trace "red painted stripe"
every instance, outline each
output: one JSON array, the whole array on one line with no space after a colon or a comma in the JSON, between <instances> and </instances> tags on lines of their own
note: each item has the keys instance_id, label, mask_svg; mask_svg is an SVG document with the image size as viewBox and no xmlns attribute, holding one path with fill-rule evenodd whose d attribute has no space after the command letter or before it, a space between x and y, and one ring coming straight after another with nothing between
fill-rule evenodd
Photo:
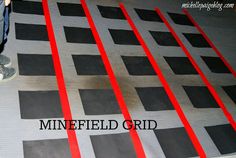
<instances>
[{"instance_id":1,"label":"red painted stripe","mask_svg":"<svg viewBox=\"0 0 236 158\"><path fill-rule=\"evenodd\" d=\"M184 45L183 43L175 32L174 30L168 22L167 20L158 8L156 8L156 11L157 13L161 18L164 22L167 27L177 41L180 46L186 55L187 56L194 67L199 74L203 81L214 98L222 110L227 119L234 129L235 131L236 129L236 123L233 118L231 114L228 111L223 102L220 98L213 86L211 84L206 77L197 64L194 59L191 55L190 53Z\"/></svg>"},{"instance_id":2,"label":"red painted stripe","mask_svg":"<svg viewBox=\"0 0 236 158\"><path fill-rule=\"evenodd\" d=\"M149 60L153 68L160 80L163 86L173 105L183 124L186 130L186 131L190 138L196 150L201 158L205 158L206 156L206 155L198 139L193 130L184 113L181 108L181 107L176 98L170 87L163 74L159 66L155 60L152 54L141 35L135 25L122 3L120 3L120 7L125 16L128 21L129 24L134 32Z\"/></svg>"},{"instance_id":3,"label":"red painted stripe","mask_svg":"<svg viewBox=\"0 0 236 158\"><path fill-rule=\"evenodd\" d=\"M88 8L85 0L81 0L81 3L84 10L94 37L97 44L97 46L100 52L100 54L104 64L112 86L117 100L120 107L122 113L126 121L127 120L132 120L125 102L121 91L110 63L104 47L101 39L97 30L94 22ZM135 148L137 156L140 158L144 158L146 157L144 151L139 137L136 130L132 129L129 132ZM126 125L133 125L133 123L129 124Z\"/></svg>"},{"instance_id":4,"label":"red painted stripe","mask_svg":"<svg viewBox=\"0 0 236 158\"><path fill-rule=\"evenodd\" d=\"M236 72L233 68L220 52L213 43L202 29L198 24L189 13L186 9L183 9L183 11L189 19L195 26L200 33L202 34L205 39L215 52L221 59L228 69L230 70L234 77L236 77Z\"/></svg>"},{"instance_id":5,"label":"red painted stripe","mask_svg":"<svg viewBox=\"0 0 236 158\"><path fill-rule=\"evenodd\" d=\"M50 15L50 13L47 0L42 0L42 2L45 18L50 44L53 60L54 67L57 81L58 86L59 90L60 99L62 107L62 110L64 115L64 119L67 120L72 120L72 117L69 103L67 93L65 84L62 70L60 60L57 46L55 38L54 33L53 27ZM72 158L80 158L80 153L78 144L75 132L74 130L67 130L68 139L71 153Z\"/></svg>"}]
</instances>

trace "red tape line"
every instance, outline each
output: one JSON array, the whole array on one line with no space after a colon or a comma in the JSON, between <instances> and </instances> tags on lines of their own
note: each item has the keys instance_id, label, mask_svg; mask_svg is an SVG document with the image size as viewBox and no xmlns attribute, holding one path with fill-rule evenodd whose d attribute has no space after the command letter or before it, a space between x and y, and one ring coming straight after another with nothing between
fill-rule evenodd
<instances>
[{"instance_id":1,"label":"red tape line","mask_svg":"<svg viewBox=\"0 0 236 158\"><path fill-rule=\"evenodd\" d=\"M120 2L120 7L125 16L128 21L129 24L134 32L149 60L152 66L160 80L163 86L173 105L185 128L187 133L189 136L196 150L201 158L205 158L206 156L206 155L198 139L193 130L184 113L181 108L181 107L176 98L170 87L163 74L159 66L156 62L152 54L141 35L135 25L125 8L125 6L121 3Z\"/></svg>"},{"instance_id":2,"label":"red tape line","mask_svg":"<svg viewBox=\"0 0 236 158\"><path fill-rule=\"evenodd\" d=\"M156 8L156 11L157 13L161 18L164 22L167 27L171 33L177 41L180 46L192 64L200 76L203 81L214 98L222 110L224 114L228 120L229 122L232 126L235 131L236 129L236 123L233 118L229 111L227 109L214 88L208 80L207 78L201 70L199 66L197 64L192 56L178 36L167 20L158 8Z\"/></svg>"},{"instance_id":3,"label":"red tape line","mask_svg":"<svg viewBox=\"0 0 236 158\"><path fill-rule=\"evenodd\" d=\"M42 0L43 9L48 33L52 55L54 67L55 72L58 86L61 104L62 106L62 110L64 115L64 119L67 120L72 120L72 116L71 112L68 98L65 84L62 70L60 60L57 46L52 23L50 15L50 13L47 0ZM69 130L67 129L68 140L72 158L80 158L80 153L78 144L75 132L74 130Z\"/></svg>"},{"instance_id":4,"label":"red tape line","mask_svg":"<svg viewBox=\"0 0 236 158\"><path fill-rule=\"evenodd\" d=\"M203 36L205 39L215 52L220 58L228 69L230 70L234 77L236 77L236 72L233 68L227 61L221 53L216 47L210 39L198 24L189 13L186 9L183 9L183 11L189 19L194 25L197 29Z\"/></svg>"},{"instance_id":5,"label":"red tape line","mask_svg":"<svg viewBox=\"0 0 236 158\"><path fill-rule=\"evenodd\" d=\"M81 3L84 10L94 37L102 59L106 70L108 75L115 94L117 100L120 107L122 113L126 121L127 120L132 120L125 102L121 91L110 63L104 47L101 39L97 30L94 22L88 8L85 0L81 0ZM132 129L128 131L129 132L134 145L135 150L138 157L139 158L144 158L146 157L140 139L136 130ZM129 124L133 126L133 123Z\"/></svg>"}]
</instances>

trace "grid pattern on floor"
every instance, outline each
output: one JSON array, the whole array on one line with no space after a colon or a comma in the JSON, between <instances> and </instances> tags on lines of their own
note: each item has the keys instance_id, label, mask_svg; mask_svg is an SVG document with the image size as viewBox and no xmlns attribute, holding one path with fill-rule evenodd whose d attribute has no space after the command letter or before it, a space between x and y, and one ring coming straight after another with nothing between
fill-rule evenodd
<instances>
[{"instance_id":1,"label":"grid pattern on floor","mask_svg":"<svg viewBox=\"0 0 236 158\"><path fill-rule=\"evenodd\" d=\"M0 157L39 158L48 157L67 158L71 157L66 131L39 131L38 119L63 119L62 113L48 39L45 21L43 16L42 3L38 1L14 1L13 6L13 12L11 18L11 29L7 46L5 51L14 52L11 56L19 75L12 81L12 85L4 84L0 91L6 101L1 110L3 120L9 121L12 126L4 124L5 128L0 132L5 134L0 136L1 143L5 145L0 151ZM137 131L142 143L147 157L193 157L197 154L172 105L143 50L120 10L118 3L106 1L88 1L88 6L95 20L96 26L101 37L114 71L119 83L130 113L134 119L157 119L158 129L153 131ZM236 134L228 123L217 104L197 74L187 57L185 57L172 35L168 32L160 18L154 10L155 5L144 7L137 0L137 4L127 4L127 8L156 59L187 116L208 156L219 156L225 154L235 154L235 146ZM55 1L48 1L64 75L73 119L115 119L122 123L123 118L99 53L93 36L88 24L83 9L77 0L59 0ZM235 100L236 96L235 89L236 82L219 58L212 55L208 44L195 30L191 23L183 14L176 13L170 9L165 12L166 16L177 31L184 43L197 60L197 62L208 76L232 114L236 115ZM82 157L95 157L99 158L120 157L128 157L133 158L136 154L130 136L126 130L120 128L114 131L76 131ZM12 109L8 109L8 105L13 105ZM206 53L195 53L202 50Z\"/></svg>"}]
</instances>

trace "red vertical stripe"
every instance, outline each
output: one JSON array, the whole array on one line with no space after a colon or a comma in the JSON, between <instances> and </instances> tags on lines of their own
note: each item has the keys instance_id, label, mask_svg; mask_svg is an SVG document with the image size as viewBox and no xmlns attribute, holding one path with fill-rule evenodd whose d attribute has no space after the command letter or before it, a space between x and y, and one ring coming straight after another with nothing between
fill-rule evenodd
<instances>
[{"instance_id":1,"label":"red vertical stripe","mask_svg":"<svg viewBox=\"0 0 236 158\"><path fill-rule=\"evenodd\" d=\"M235 131L236 129L236 123L233 118L231 114L228 111L223 102L220 98L213 86L211 84L206 77L197 64L194 59L189 52L173 29L164 16L158 8L156 8L156 11L157 13L161 18L164 22L167 27L177 41L180 46L186 55L189 59L192 64L202 79L203 81L206 85L212 95L222 110L227 119L234 129Z\"/></svg>"},{"instance_id":2,"label":"red vertical stripe","mask_svg":"<svg viewBox=\"0 0 236 158\"><path fill-rule=\"evenodd\" d=\"M206 34L198 24L189 13L186 9L183 9L183 11L189 19L194 25L200 33L201 33L208 43L212 48L215 52L221 59L228 69L230 70L234 77L236 77L236 72L233 68L227 61L221 53L216 47Z\"/></svg>"},{"instance_id":3,"label":"red vertical stripe","mask_svg":"<svg viewBox=\"0 0 236 158\"><path fill-rule=\"evenodd\" d=\"M62 110L64 115L64 119L67 120L72 120L72 117L69 103L66 89L64 79L60 61L58 50L55 38L54 33L53 27L50 15L50 13L47 0L42 0L43 7L46 23L50 44L52 55L55 72L58 86L59 90L60 100L61 100ZM75 132L74 130L67 130L68 139L72 158L80 158L80 153L78 144Z\"/></svg>"},{"instance_id":4,"label":"red vertical stripe","mask_svg":"<svg viewBox=\"0 0 236 158\"><path fill-rule=\"evenodd\" d=\"M120 107L122 113L126 121L127 120L131 120L131 117L129 113L121 91L110 63L104 47L96 27L89 10L88 8L85 0L81 0L81 3L84 10L94 37L102 59L106 70L108 75L115 94L117 100ZM146 157L144 151L139 137L136 130L132 129L129 132L135 148L137 156L140 158L144 158ZM133 125L133 123L130 124Z\"/></svg>"},{"instance_id":5,"label":"red vertical stripe","mask_svg":"<svg viewBox=\"0 0 236 158\"><path fill-rule=\"evenodd\" d=\"M129 24L134 32L149 60L152 66L160 80L163 86L173 105L185 128L187 133L189 136L196 150L201 158L205 158L206 156L206 155L198 139L193 130L184 113L181 108L181 107L176 98L170 87L163 74L159 66L156 62L152 54L141 35L135 25L122 3L120 3L120 7L125 16L128 21Z\"/></svg>"}]
</instances>

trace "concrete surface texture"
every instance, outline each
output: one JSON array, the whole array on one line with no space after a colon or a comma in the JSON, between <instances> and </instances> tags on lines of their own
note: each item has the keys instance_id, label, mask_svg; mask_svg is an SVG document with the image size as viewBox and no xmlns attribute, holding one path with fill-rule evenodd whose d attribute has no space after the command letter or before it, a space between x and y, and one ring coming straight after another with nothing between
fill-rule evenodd
<instances>
[{"instance_id":1,"label":"concrete surface texture","mask_svg":"<svg viewBox=\"0 0 236 158\"><path fill-rule=\"evenodd\" d=\"M176 40L156 12L155 7L159 8L184 44L223 102L230 114L236 119L236 79L196 28L181 10L182 1L164 0L115 0L86 0L87 5L103 44L132 119L146 120L145 119L157 120L157 130L136 130L147 158L173 158L198 157L198 154L177 113L155 72L140 43L132 30L119 6L120 1L124 4L130 16L159 66L205 152L208 157L236 157L236 133L198 73L184 53ZM0 83L0 158L71 158L70 144L66 130L39 130L39 120L57 119L63 120L64 116L59 94L56 77L42 5L40 0L22 1L13 1L8 40L5 46L3 53L11 58L13 67L17 69L18 73L16 78L8 82ZM112 87L102 59L83 9L78 0L47 0L48 4L66 87L72 118L81 120L86 119L110 120L114 119L121 123L124 118ZM115 130L81 130L75 131L81 157L86 158L133 158L137 156L129 131L120 127ZM231 9L220 11L213 10L209 11L193 9L188 9L189 13L201 27L232 67L236 71L236 12Z\"/></svg>"}]
</instances>

